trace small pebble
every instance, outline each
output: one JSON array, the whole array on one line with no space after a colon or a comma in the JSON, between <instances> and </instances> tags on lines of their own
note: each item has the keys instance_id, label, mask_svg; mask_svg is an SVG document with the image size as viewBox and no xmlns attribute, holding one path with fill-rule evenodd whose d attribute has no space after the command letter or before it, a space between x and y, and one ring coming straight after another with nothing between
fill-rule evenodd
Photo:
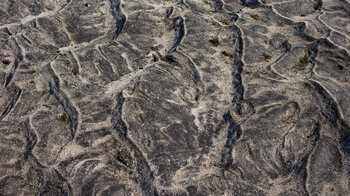
<instances>
[{"instance_id":1,"label":"small pebble","mask_svg":"<svg viewBox=\"0 0 350 196\"><path fill-rule=\"evenodd\" d=\"M12 62L10 61L12 60L6 59L2 61L3 64L8 65Z\"/></svg>"}]
</instances>

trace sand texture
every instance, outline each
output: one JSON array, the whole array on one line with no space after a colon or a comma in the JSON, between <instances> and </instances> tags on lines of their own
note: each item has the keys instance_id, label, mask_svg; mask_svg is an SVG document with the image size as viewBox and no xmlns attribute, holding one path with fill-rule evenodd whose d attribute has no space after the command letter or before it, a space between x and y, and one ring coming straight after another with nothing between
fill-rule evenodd
<instances>
[{"instance_id":1,"label":"sand texture","mask_svg":"<svg viewBox=\"0 0 350 196\"><path fill-rule=\"evenodd\" d=\"M350 195L350 0L0 0L0 195L27 196L96 196L187 196L226 195L327 196Z\"/></svg>"}]
</instances>

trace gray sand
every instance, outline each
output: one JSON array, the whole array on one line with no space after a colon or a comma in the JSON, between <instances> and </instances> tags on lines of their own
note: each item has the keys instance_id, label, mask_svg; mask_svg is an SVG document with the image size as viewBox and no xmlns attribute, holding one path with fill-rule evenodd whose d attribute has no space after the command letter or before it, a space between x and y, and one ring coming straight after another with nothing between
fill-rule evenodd
<instances>
[{"instance_id":1,"label":"gray sand","mask_svg":"<svg viewBox=\"0 0 350 196\"><path fill-rule=\"evenodd\" d=\"M180 195L198 196L203 195L328 195L350 195L350 2L346 0L113 0L0 0L0 195L86 196L91 195Z\"/></svg>"}]
</instances>

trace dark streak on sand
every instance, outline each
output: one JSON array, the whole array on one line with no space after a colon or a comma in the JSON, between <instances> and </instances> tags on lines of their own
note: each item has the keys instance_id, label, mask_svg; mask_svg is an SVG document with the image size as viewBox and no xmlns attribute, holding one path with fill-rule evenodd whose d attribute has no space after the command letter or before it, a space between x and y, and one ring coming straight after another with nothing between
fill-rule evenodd
<instances>
[{"instance_id":1,"label":"dark streak on sand","mask_svg":"<svg viewBox=\"0 0 350 196\"><path fill-rule=\"evenodd\" d=\"M114 34L113 39L117 39L117 38L122 31L124 26L126 22L126 18L124 14L122 12L120 8L120 0L111 0L111 10L112 14L116 21L116 30Z\"/></svg>"},{"instance_id":2,"label":"dark streak on sand","mask_svg":"<svg viewBox=\"0 0 350 196\"><path fill-rule=\"evenodd\" d=\"M64 93L60 91L59 78L57 77L52 69L50 64L48 64L44 67L43 72L44 76L46 79L49 85L50 89L50 95L54 95L54 96L59 102L68 116L68 118L70 125L72 139L74 137L78 127L78 113L74 106L72 105L67 97Z\"/></svg>"}]
</instances>

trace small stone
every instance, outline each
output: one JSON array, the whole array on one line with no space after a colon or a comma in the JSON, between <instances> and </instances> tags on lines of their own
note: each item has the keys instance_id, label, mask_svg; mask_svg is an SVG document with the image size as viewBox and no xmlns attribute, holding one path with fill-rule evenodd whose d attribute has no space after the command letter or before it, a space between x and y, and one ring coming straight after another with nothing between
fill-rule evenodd
<instances>
[{"instance_id":1,"label":"small stone","mask_svg":"<svg viewBox=\"0 0 350 196\"><path fill-rule=\"evenodd\" d=\"M314 2L313 7L315 10L319 10L321 8L320 4L315 3Z\"/></svg>"},{"instance_id":2,"label":"small stone","mask_svg":"<svg viewBox=\"0 0 350 196\"><path fill-rule=\"evenodd\" d=\"M262 53L263 58L265 62L267 62L273 57L267 54L263 53Z\"/></svg>"},{"instance_id":3,"label":"small stone","mask_svg":"<svg viewBox=\"0 0 350 196\"><path fill-rule=\"evenodd\" d=\"M59 116L59 120L64 123L67 123L68 121L68 115L66 114L62 114L64 115Z\"/></svg>"},{"instance_id":4,"label":"small stone","mask_svg":"<svg viewBox=\"0 0 350 196\"><path fill-rule=\"evenodd\" d=\"M127 149L122 149L122 150L118 152L117 156L117 160L124 164L124 165L129 167L130 166L134 163L133 162L132 157L130 153Z\"/></svg>"},{"instance_id":5,"label":"small stone","mask_svg":"<svg viewBox=\"0 0 350 196\"><path fill-rule=\"evenodd\" d=\"M261 20L260 19L259 15L250 15L251 18L257 21Z\"/></svg>"},{"instance_id":6,"label":"small stone","mask_svg":"<svg viewBox=\"0 0 350 196\"><path fill-rule=\"evenodd\" d=\"M230 25L230 22L228 20L224 19L220 19L220 23L224 24L225 25Z\"/></svg>"},{"instance_id":7,"label":"small stone","mask_svg":"<svg viewBox=\"0 0 350 196\"><path fill-rule=\"evenodd\" d=\"M220 44L219 43L218 39L210 39L209 42L215 47L216 47Z\"/></svg>"},{"instance_id":8,"label":"small stone","mask_svg":"<svg viewBox=\"0 0 350 196\"><path fill-rule=\"evenodd\" d=\"M2 61L3 64L8 65L12 62L11 61L10 59L6 59Z\"/></svg>"}]
</instances>

